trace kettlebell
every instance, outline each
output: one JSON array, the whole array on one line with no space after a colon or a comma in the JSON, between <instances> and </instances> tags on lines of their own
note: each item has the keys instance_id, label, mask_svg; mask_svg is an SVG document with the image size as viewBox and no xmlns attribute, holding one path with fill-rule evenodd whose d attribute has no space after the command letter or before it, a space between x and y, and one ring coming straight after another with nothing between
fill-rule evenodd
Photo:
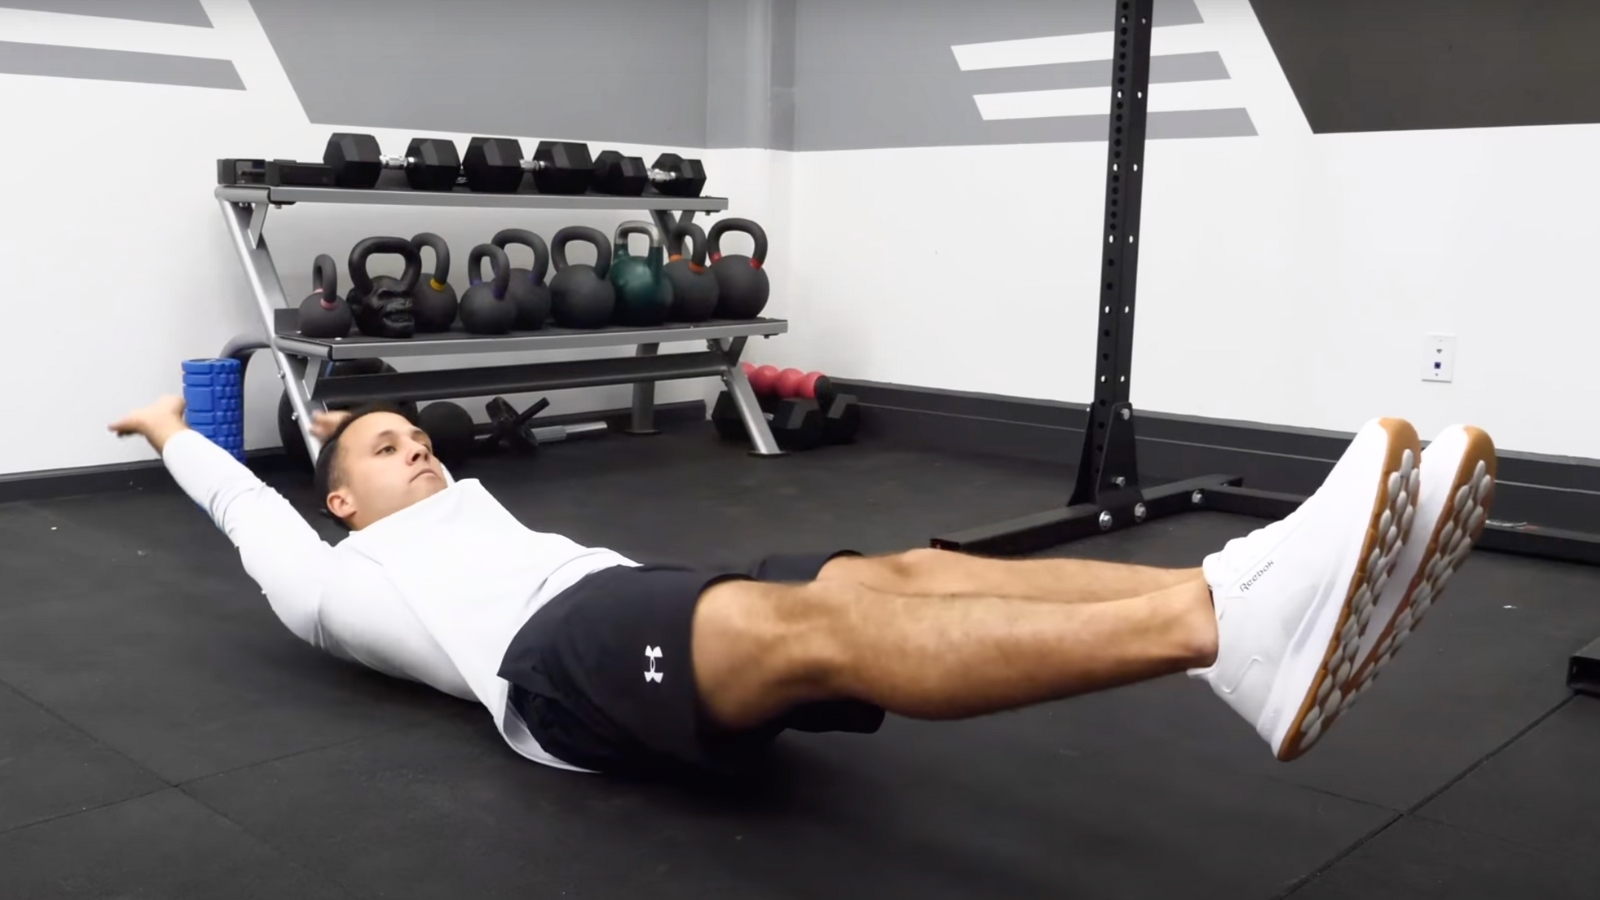
<instances>
[{"instance_id":1,"label":"kettlebell","mask_svg":"<svg viewBox=\"0 0 1600 900\"><path fill-rule=\"evenodd\" d=\"M510 269L508 257L502 249L491 244L480 244L471 251L468 264L470 286L460 302L460 318L467 331L474 334L504 334L512 330L516 322L517 309L508 296ZM481 279L481 263L486 256L491 261L492 279L486 282Z\"/></svg>"},{"instance_id":2,"label":"kettlebell","mask_svg":"<svg viewBox=\"0 0 1600 900\"><path fill-rule=\"evenodd\" d=\"M712 272L718 282L719 296L715 317L730 319L753 319L759 316L770 296L770 282L763 268L768 248L768 241L765 231L756 223L748 219L731 218L720 221L712 227L707 240ZM754 239L754 250L751 256L737 255L723 256L720 249L720 236L729 231L743 232Z\"/></svg>"},{"instance_id":3,"label":"kettlebell","mask_svg":"<svg viewBox=\"0 0 1600 900\"><path fill-rule=\"evenodd\" d=\"M350 309L337 295L337 275L336 264L331 256L323 254L316 257L313 268L313 290L300 304L298 315L299 332L305 336L313 338L343 338L349 334L353 319Z\"/></svg>"},{"instance_id":4,"label":"kettlebell","mask_svg":"<svg viewBox=\"0 0 1600 900\"><path fill-rule=\"evenodd\" d=\"M673 321L696 322L711 318L717 310L719 292L717 278L706 270L707 249L705 232L696 224L680 221L671 229L666 246L669 260L664 268L664 276L673 287L673 305L668 317ZM692 241L692 257L686 260L682 255L682 243L686 236Z\"/></svg>"},{"instance_id":5,"label":"kettlebell","mask_svg":"<svg viewBox=\"0 0 1600 900\"><path fill-rule=\"evenodd\" d=\"M615 290L606 277L611 261L611 244L602 232L585 226L569 226L557 232L550 245L555 271L551 283L553 320L561 327L590 329L604 327L611 321L616 303ZM568 265L565 246L575 240L590 243L596 248L596 262L592 265Z\"/></svg>"},{"instance_id":6,"label":"kettlebell","mask_svg":"<svg viewBox=\"0 0 1600 900\"><path fill-rule=\"evenodd\" d=\"M431 248L435 254L435 269L431 275L419 278L419 283L413 295L413 310L418 332L439 333L449 331L458 314L458 299L455 289L448 282L450 263L449 249L443 238L434 233L419 233L412 238L411 245L420 252L423 247Z\"/></svg>"},{"instance_id":7,"label":"kettlebell","mask_svg":"<svg viewBox=\"0 0 1600 900\"><path fill-rule=\"evenodd\" d=\"M406 239L397 237L371 237L360 242L353 248L348 264L353 287L345 299L352 311L355 324L362 334L375 337L394 338L411 338L416 331L412 297L421 273L420 253ZM368 276L367 259L377 253L401 255L405 260L404 274L398 279L391 276Z\"/></svg>"},{"instance_id":8,"label":"kettlebell","mask_svg":"<svg viewBox=\"0 0 1600 900\"><path fill-rule=\"evenodd\" d=\"M521 229L503 229L490 240L493 245L503 249L510 243L530 247L535 255L532 269L511 268L509 285L507 292L517 311L516 330L533 330L542 328L549 317L552 303L550 287L544 282L549 263L549 251L543 239L535 233Z\"/></svg>"},{"instance_id":9,"label":"kettlebell","mask_svg":"<svg viewBox=\"0 0 1600 900\"><path fill-rule=\"evenodd\" d=\"M663 275L663 251L658 230L648 222L635 220L622 223L615 232L615 257L608 274L608 279L614 287L616 296L615 318L618 323L633 326L657 326L666 322L673 303L672 286ZM645 256L632 256L628 246L629 235L642 234L649 238L649 247Z\"/></svg>"}]
</instances>

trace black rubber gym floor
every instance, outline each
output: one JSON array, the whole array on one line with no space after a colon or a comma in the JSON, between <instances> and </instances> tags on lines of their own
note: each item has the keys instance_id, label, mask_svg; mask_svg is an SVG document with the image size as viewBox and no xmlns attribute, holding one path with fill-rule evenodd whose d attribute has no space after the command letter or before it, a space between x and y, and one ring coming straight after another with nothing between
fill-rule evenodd
<instances>
[{"instance_id":1,"label":"black rubber gym floor","mask_svg":"<svg viewBox=\"0 0 1600 900\"><path fill-rule=\"evenodd\" d=\"M892 719L876 737L786 735L770 773L728 784L631 784L543 768L513 755L481 708L325 658L284 631L205 516L174 488L0 506L0 896L10 897L317 898L347 897L788 898L1418 898L1595 897L1600 877L1600 703L1566 693L1564 657L1600 632L1600 571L1478 552L1370 698L1305 760L1285 765L1203 686L1180 677L982 720L943 725ZM529 524L646 559L744 560L773 549L893 550L922 545L932 533L1030 511L1066 492L1064 472L1039 465L866 445L775 460L755 460L696 431L648 439L616 438L553 447L537 460L499 459L471 469ZM1071 546L1075 555L1183 566L1259 522L1201 513ZM274 478L303 500L299 479Z\"/></svg>"}]
</instances>

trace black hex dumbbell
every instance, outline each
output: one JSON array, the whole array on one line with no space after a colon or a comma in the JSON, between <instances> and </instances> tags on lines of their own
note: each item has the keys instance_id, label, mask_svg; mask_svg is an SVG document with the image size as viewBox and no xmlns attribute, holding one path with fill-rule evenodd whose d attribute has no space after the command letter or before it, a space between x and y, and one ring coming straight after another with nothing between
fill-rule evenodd
<instances>
[{"instance_id":1,"label":"black hex dumbbell","mask_svg":"<svg viewBox=\"0 0 1600 900\"><path fill-rule=\"evenodd\" d=\"M660 155L654 165L646 168L642 157L626 156L619 151L606 150L595 158L593 188L600 193L623 196L642 196L648 186L653 184L657 192L663 195L681 197L698 197L703 189L706 179L703 163L698 159L686 159L676 154L668 153Z\"/></svg>"},{"instance_id":2,"label":"black hex dumbbell","mask_svg":"<svg viewBox=\"0 0 1600 900\"><path fill-rule=\"evenodd\" d=\"M462 165L467 184L474 192L513 193L520 189L526 173L531 172L537 192L545 194L574 195L586 193L594 174L588 145L580 142L540 141L532 158L523 158L519 140L507 138L475 137L470 140Z\"/></svg>"},{"instance_id":3,"label":"black hex dumbbell","mask_svg":"<svg viewBox=\"0 0 1600 900\"><path fill-rule=\"evenodd\" d=\"M495 397L485 405L489 421L484 443L495 446L502 446L519 455L529 455L537 452L539 448L530 420L550 405L548 398L542 398L527 409L519 413L508 401L501 397Z\"/></svg>"},{"instance_id":4,"label":"black hex dumbbell","mask_svg":"<svg viewBox=\"0 0 1600 900\"><path fill-rule=\"evenodd\" d=\"M460 161L453 140L431 138L416 138L411 141L404 157L387 157L382 155L376 138L370 134L334 133L330 138L324 152L324 165L331 169L334 184L347 188L374 188L384 170L400 170L405 172L408 183L414 190L447 191L454 189L460 170Z\"/></svg>"}]
</instances>

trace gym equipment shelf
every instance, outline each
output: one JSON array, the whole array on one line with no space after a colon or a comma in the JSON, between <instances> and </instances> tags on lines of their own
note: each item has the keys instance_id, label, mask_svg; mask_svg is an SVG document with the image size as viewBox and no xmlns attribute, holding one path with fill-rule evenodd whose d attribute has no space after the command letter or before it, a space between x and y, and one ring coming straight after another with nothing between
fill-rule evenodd
<instances>
[{"instance_id":1,"label":"gym equipment shelf","mask_svg":"<svg viewBox=\"0 0 1600 900\"><path fill-rule=\"evenodd\" d=\"M621 196L591 194L567 195L528 193L497 194L457 190L439 192L379 188L351 189L321 187L229 185L217 188L217 197L235 202L254 203L263 201L274 205L318 203L444 207L637 211L674 211L715 212L727 210L726 198L704 197L683 198L659 195Z\"/></svg>"},{"instance_id":2,"label":"gym equipment shelf","mask_svg":"<svg viewBox=\"0 0 1600 900\"><path fill-rule=\"evenodd\" d=\"M367 190L253 185L221 185L214 190L268 338L242 335L229 342L220 356L245 360L257 349L271 352L311 457L316 458L322 444L307 429L313 413L332 403L405 398L416 401L604 385L633 384L632 434L653 434L654 389L656 381L715 376L723 380L735 400L757 456L782 455L739 362L748 338L786 333L789 324L782 319L723 320L649 328L623 327L583 330L557 328L489 337L455 331L401 340L354 335L340 340L311 339L298 334L297 307L287 299L263 234L268 209L306 203L321 203L524 209L647 210L664 234L696 213L727 210L726 198L698 197L513 194L493 194L464 191L431 192L385 188L393 179ZM375 375L324 376L325 367L344 359L516 353L635 346L635 355L514 365L468 367ZM661 343L705 341L705 351L659 355Z\"/></svg>"},{"instance_id":3,"label":"gym equipment shelf","mask_svg":"<svg viewBox=\"0 0 1600 900\"><path fill-rule=\"evenodd\" d=\"M1136 293L1137 241L1140 219L1154 0L1117 0L1112 35L1116 81L1110 94L1104 242L1097 236L1097 254L1104 253L1098 356L1090 408L1074 489L1067 503L1027 516L941 535L930 540L933 547L997 556L1031 553L1104 532L1137 526L1168 516L1194 511L1217 511L1274 519L1285 518L1304 501L1304 497L1243 487L1243 478L1220 473L1150 487L1141 485L1134 438L1137 415L1129 402ZM1526 523L1490 520L1478 545L1485 550L1600 566L1600 535L1549 528ZM1600 691L1600 640L1570 658L1569 685Z\"/></svg>"},{"instance_id":4,"label":"gym equipment shelf","mask_svg":"<svg viewBox=\"0 0 1600 900\"><path fill-rule=\"evenodd\" d=\"M551 327L496 336L473 335L458 327L443 333L420 333L412 339L377 338L355 333L344 339L307 338L298 332L298 309L277 309L274 318L274 331L278 345L309 357L337 360L372 357L391 358L445 354L497 353L548 350L564 350L636 345L647 342L669 342L687 340L714 340L782 334L788 329L784 320L761 318L750 320L711 320L699 323L674 323L658 327L637 327L617 326L599 329L576 329Z\"/></svg>"}]
</instances>

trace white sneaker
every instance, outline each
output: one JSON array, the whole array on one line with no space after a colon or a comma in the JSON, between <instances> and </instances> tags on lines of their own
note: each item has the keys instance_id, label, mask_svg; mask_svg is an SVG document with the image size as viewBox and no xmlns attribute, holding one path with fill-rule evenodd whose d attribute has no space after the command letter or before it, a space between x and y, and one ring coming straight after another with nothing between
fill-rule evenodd
<instances>
[{"instance_id":1,"label":"white sneaker","mask_svg":"<svg viewBox=\"0 0 1600 900\"><path fill-rule=\"evenodd\" d=\"M1494 443L1488 434L1473 426L1453 425L1445 429L1422 453L1412 536L1398 556L1395 567L1370 610L1370 622L1361 621L1364 632L1354 672L1348 684L1339 686L1347 698L1341 712L1365 691L1422 620L1484 530L1492 500L1497 462Z\"/></svg>"},{"instance_id":2,"label":"white sneaker","mask_svg":"<svg viewBox=\"0 0 1600 900\"><path fill-rule=\"evenodd\" d=\"M1402 419L1386 418L1366 423L1321 486L1291 517L1236 540L1205 559L1203 566L1218 616L1218 658L1211 667L1189 673L1205 682L1267 740L1279 760L1293 760L1312 746L1327 727L1323 717L1344 703L1340 686L1348 681L1360 646L1359 621L1377 594L1373 587L1395 565L1410 512L1421 443L1413 426Z\"/></svg>"}]
</instances>

